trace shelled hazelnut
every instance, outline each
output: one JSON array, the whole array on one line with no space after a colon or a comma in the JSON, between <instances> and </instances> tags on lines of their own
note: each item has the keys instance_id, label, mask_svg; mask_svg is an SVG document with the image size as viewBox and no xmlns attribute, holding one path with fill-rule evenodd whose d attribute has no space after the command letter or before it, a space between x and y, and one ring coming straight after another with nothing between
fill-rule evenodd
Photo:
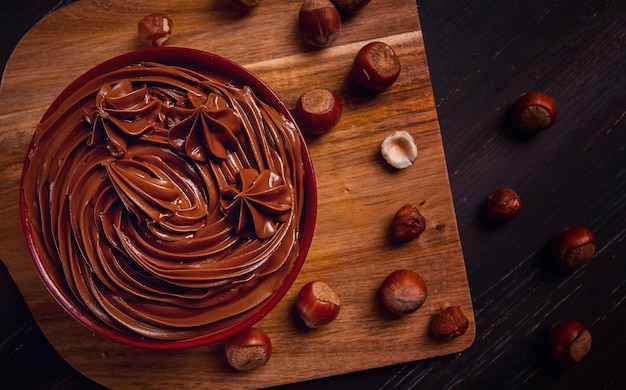
<instances>
[{"instance_id":1,"label":"shelled hazelnut","mask_svg":"<svg viewBox=\"0 0 626 390\"><path fill-rule=\"evenodd\" d=\"M305 284L301 289L296 299L296 308L299 315L307 327L311 328L315 328L326 325L335 320L339 313L341 304L339 296L336 293L328 284L320 281L314 281Z\"/></svg>"},{"instance_id":2,"label":"shelled hazelnut","mask_svg":"<svg viewBox=\"0 0 626 390\"><path fill-rule=\"evenodd\" d=\"M309 44L318 47L325 47L331 45L338 37L341 31L342 25L341 17L336 7L328 0L304 0L299 11L299 26L300 32L304 41Z\"/></svg>"},{"instance_id":3,"label":"shelled hazelnut","mask_svg":"<svg viewBox=\"0 0 626 390\"><path fill-rule=\"evenodd\" d=\"M433 316L431 323L431 334L437 339L446 340L463 335L467 330L469 326L469 318L464 314L463 309L459 306L447 306L441 308L438 313Z\"/></svg>"},{"instance_id":4,"label":"shelled hazelnut","mask_svg":"<svg viewBox=\"0 0 626 390\"><path fill-rule=\"evenodd\" d=\"M173 22L170 17L163 13L152 13L143 17L138 23L138 31L139 37L143 43L149 47L163 46L170 38L172 32Z\"/></svg>"},{"instance_id":5,"label":"shelled hazelnut","mask_svg":"<svg viewBox=\"0 0 626 390\"><path fill-rule=\"evenodd\" d=\"M405 269L399 269L388 275L384 280L379 291L379 296L384 307L393 314L401 316L415 312L423 305L427 297L427 288L424 280L421 275L414 271Z\"/></svg>"},{"instance_id":6,"label":"shelled hazelnut","mask_svg":"<svg viewBox=\"0 0 626 390\"><path fill-rule=\"evenodd\" d=\"M385 137L385 138L381 144L381 154L387 163L393 167L399 169L404 169L409 167L416 161L418 154L418 150L413 137L407 131L401 130L397 130Z\"/></svg>"},{"instance_id":7,"label":"shelled hazelnut","mask_svg":"<svg viewBox=\"0 0 626 390\"><path fill-rule=\"evenodd\" d=\"M513 111L517 124L521 129L530 133L536 133L547 129L556 121L557 109L555 101L548 95L542 92L533 91L523 94L514 104Z\"/></svg>"},{"instance_id":8,"label":"shelled hazelnut","mask_svg":"<svg viewBox=\"0 0 626 390\"><path fill-rule=\"evenodd\" d=\"M595 255L596 249L596 239L592 232L586 228L581 226L573 226L563 230L552 240L552 252L555 259L558 263L567 268L574 270L590 262Z\"/></svg>"},{"instance_id":9,"label":"shelled hazelnut","mask_svg":"<svg viewBox=\"0 0 626 390\"><path fill-rule=\"evenodd\" d=\"M550 344L550 349L554 357L558 360L566 364L578 363L583 360L590 350L592 341L591 333L588 330L582 323L572 320L566 320L555 323L551 326L549 334Z\"/></svg>"},{"instance_id":10,"label":"shelled hazelnut","mask_svg":"<svg viewBox=\"0 0 626 390\"><path fill-rule=\"evenodd\" d=\"M404 204L395 214L390 229L390 233L393 238L401 242L408 242L420 236L424 231L426 227L426 220L417 207L411 204Z\"/></svg>"},{"instance_id":11,"label":"shelled hazelnut","mask_svg":"<svg viewBox=\"0 0 626 390\"><path fill-rule=\"evenodd\" d=\"M486 210L488 218L496 222L504 222L516 216L521 211L522 207L521 201L519 196L512 188L503 188L494 192L488 196Z\"/></svg>"},{"instance_id":12,"label":"shelled hazelnut","mask_svg":"<svg viewBox=\"0 0 626 390\"><path fill-rule=\"evenodd\" d=\"M247 371L255 369L264 365L269 361L272 351L271 341L266 332L259 328L251 327L227 340L224 347L224 353L229 364L235 369L241 371Z\"/></svg>"}]
</instances>

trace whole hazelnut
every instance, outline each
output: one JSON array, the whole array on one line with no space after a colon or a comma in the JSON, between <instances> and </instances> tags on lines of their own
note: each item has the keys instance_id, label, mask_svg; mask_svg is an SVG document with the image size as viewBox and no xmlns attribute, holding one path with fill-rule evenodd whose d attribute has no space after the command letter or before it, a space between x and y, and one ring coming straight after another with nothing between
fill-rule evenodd
<instances>
[{"instance_id":1,"label":"whole hazelnut","mask_svg":"<svg viewBox=\"0 0 626 390\"><path fill-rule=\"evenodd\" d=\"M370 90L378 92L385 90L392 86L399 76L401 69L401 64L399 58L391 47L387 44L383 42L370 42L360 49L354 59L351 69L351 75L360 85Z\"/></svg>"},{"instance_id":2,"label":"whole hazelnut","mask_svg":"<svg viewBox=\"0 0 626 390\"><path fill-rule=\"evenodd\" d=\"M533 91L523 94L514 104L513 111L516 122L521 129L530 133L536 133L545 130L551 126L556 119L557 109L555 101L548 95L542 92Z\"/></svg>"},{"instance_id":3,"label":"whole hazelnut","mask_svg":"<svg viewBox=\"0 0 626 390\"><path fill-rule=\"evenodd\" d=\"M488 218L496 222L504 222L516 216L521 210L522 206L520 198L514 190L510 188L503 188L494 192L488 196L486 210Z\"/></svg>"},{"instance_id":4,"label":"whole hazelnut","mask_svg":"<svg viewBox=\"0 0 626 390\"><path fill-rule=\"evenodd\" d=\"M230 365L237 370L244 371L255 369L262 366L268 362L271 356L272 348L271 341L266 332L259 328L251 327L227 340L224 346L224 352L227 360Z\"/></svg>"},{"instance_id":5,"label":"whole hazelnut","mask_svg":"<svg viewBox=\"0 0 626 390\"><path fill-rule=\"evenodd\" d=\"M298 100L294 109L293 114L300 128L304 133L312 135L320 135L329 132L340 120L342 113L342 106L339 97L329 89L317 87L309 90L303 93Z\"/></svg>"},{"instance_id":6,"label":"whole hazelnut","mask_svg":"<svg viewBox=\"0 0 626 390\"><path fill-rule=\"evenodd\" d=\"M173 23L171 18L162 13L152 13L143 17L138 23L138 31L139 37L143 43L150 47L162 46L168 41L171 35Z\"/></svg>"},{"instance_id":7,"label":"whole hazelnut","mask_svg":"<svg viewBox=\"0 0 626 390\"><path fill-rule=\"evenodd\" d=\"M583 360L591 348L592 338L591 334L583 324L577 321L571 320L567 320L558 322L552 325L549 334L550 350L555 358L560 361L567 364L577 363Z\"/></svg>"},{"instance_id":8,"label":"whole hazelnut","mask_svg":"<svg viewBox=\"0 0 626 390\"><path fill-rule=\"evenodd\" d=\"M440 309L438 313L433 316L431 323L431 334L437 339L446 340L463 335L467 330L469 326L469 318L464 314L463 309L459 306L447 306Z\"/></svg>"},{"instance_id":9,"label":"whole hazelnut","mask_svg":"<svg viewBox=\"0 0 626 390\"><path fill-rule=\"evenodd\" d=\"M227 2L237 9L243 11L247 11L257 6L260 2L260 0L227 0Z\"/></svg>"},{"instance_id":10,"label":"whole hazelnut","mask_svg":"<svg viewBox=\"0 0 626 390\"><path fill-rule=\"evenodd\" d=\"M296 299L296 308L299 315L307 327L312 328L316 328L328 324L336 319L340 310L340 298L332 288L326 283L319 281L313 281L305 284L301 289Z\"/></svg>"},{"instance_id":11,"label":"whole hazelnut","mask_svg":"<svg viewBox=\"0 0 626 390\"><path fill-rule=\"evenodd\" d=\"M552 252L556 261L563 266L570 269L576 269L586 264L592 260L595 255L596 249L596 239L592 232L586 228L581 226L573 226L563 230L552 240Z\"/></svg>"},{"instance_id":12,"label":"whole hazelnut","mask_svg":"<svg viewBox=\"0 0 626 390\"><path fill-rule=\"evenodd\" d=\"M331 0L332 3L342 12L349 14L354 13L362 7L370 2L370 0Z\"/></svg>"},{"instance_id":13,"label":"whole hazelnut","mask_svg":"<svg viewBox=\"0 0 626 390\"><path fill-rule=\"evenodd\" d=\"M405 204L395 214L390 227L390 234L397 240L401 242L407 242L413 240L423 233L426 227L426 221L423 215L419 211L417 207L411 204Z\"/></svg>"},{"instance_id":14,"label":"whole hazelnut","mask_svg":"<svg viewBox=\"0 0 626 390\"><path fill-rule=\"evenodd\" d=\"M325 47L331 45L338 37L342 27L341 17L336 7L328 0L304 0L299 11L299 27L303 40L309 44L318 47Z\"/></svg>"},{"instance_id":15,"label":"whole hazelnut","mask_svg":"<svg viewBox=\"0 0 626 390\"><path fill-rule=\"evenodd\" d=\"M422 306L426 299L427 295L427 288L424 280L419 273L405 269L400 269L393 272L387 276L380 287L379 294L382 304L387 310L393 314L401 316L415 312Z\"/></svg>"}]
</instances>

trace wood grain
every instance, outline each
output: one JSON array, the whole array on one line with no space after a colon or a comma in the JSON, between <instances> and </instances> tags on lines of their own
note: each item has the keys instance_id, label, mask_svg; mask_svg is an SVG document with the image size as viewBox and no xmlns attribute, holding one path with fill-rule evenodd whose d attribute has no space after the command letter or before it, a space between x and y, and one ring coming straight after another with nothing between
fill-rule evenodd
<instances>
[{"instance_id":1,"label":"wood grain","mask_svg":"<svg viewBox=\"0 0 626 390\"><path fill-rule=\"evenodd\" d=\"M410 0L375 0L358 14L345 20L342 35L333 47L313 51L300 42L297 27L298 1L267 0L247 15L237 14L221 2L187 1L174 3L167 1L83 1L69 5L45 18L25 35L7 64L0 95L0 177L1 255L36 319L53 346L74 367L92 379L108 387L136 387L253 388L301 381L458 352L472 345L475 333L473 310L458 233L425 52L415 3ZM207 50L234 60L260 76L291 108L304 90L321 85L336 90L344 103L344 115L338 127L325 136L307 140L317 174L319 205L316 234L305 266L286 298L259 325L271 335L275 353L266 367L244 374L231 372L221 355L221 344L181 351L151 352L117 344L92 334L68 316L53 300L36 276L21 239L18 206L18 188L24 154L36 123L57 94L72 80L101 61L140 47L135 30L136 22L143 14L157 10L168 13L174 21L174 34L169 44ZM390 43L401 57L403 68L400 78L390 91L379 94L367 93L356 86L346 74L357 49L373 39ZM395 319L385 314L375 297L381 280L393 270L404 267L415 269L425 277L430 294L422 310L407 318ZM322 279L334 287L342 298L342 310L336 322L325 328L312 331L304 330L294 314L293 304L298 288L311 279ZM448 343L434 342L427 331L431 316L442 304L461 304L471 318L469 333ZM406 202L418 204L427 220L427 230L418 240L402 246L392 245L385 235L393 213ZM388 133L400 129L411 132L418 143L419 155L415 165L403 171L390 170L379 155L379 144Z\"/></svg>"}]
</instances>

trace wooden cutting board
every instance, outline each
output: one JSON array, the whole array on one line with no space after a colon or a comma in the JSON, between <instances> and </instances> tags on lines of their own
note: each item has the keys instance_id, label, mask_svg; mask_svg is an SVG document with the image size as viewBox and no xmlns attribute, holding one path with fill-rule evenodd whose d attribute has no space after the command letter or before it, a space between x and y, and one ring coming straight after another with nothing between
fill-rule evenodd
<instances>
[{"instance_id":1,"label":"wooden cutting board","mask_svg":"<svg viewBox=\"0 0 626 390\"><path fill-rule=\"evenodd\" d=\"M471 345L476 331L469 290L416 4L414 0L374 0L357 14L344 20L342 34L332 47L316 51L301 43L296 20L301 1L267 0L246 15L232 11L223 1L84 0L68 5L45 18L25 35L7 64L0 93L0 257L4 259L38 323L54 347L75 368L92 379L110 388L254 388L295 382L459 352ZM174 22L174 33L168 45L206 50L234 60L259 75L292 108L301 92L320 85L337 91L343 101L344 115L335 130L308 143L317 175L319 203L317 229L307 261L297 281L282 302L257 325L267 330L273 342L274 355L266 366L248 373L233 372L224 361L221 344L179 351L148 351L111 342L89 332L65 313L48 294L31 265L21 235L18 206L18 192L23 158L36 124L54 98L76 77L105 59L142 47L136 35L136 24L140 17L155 10L169 14ZM390 43L402 60L402 73L392 89L379 94L365 93L347 75L357 49L373 39ZM401 320L387 315L375 297L384 276L399 268L411 268L424 275L430 294L421 310ZM324 328L308 331L299 325L293 308L296 293L305 282L319 278L334 287L342 299L342 310L336 321ZM404 245L391 245L386 236L393 213L405 203L418 204L427 221L427 229L419 239ZM379 147L384 137L395 130L406 130L415 137L420 152L416 163L404 171L390 169L380 156ZM462 305L471 320L467 334L448 342L433 341L428 332L430 318L444 304Z\"/></svg>"}]
</instances>

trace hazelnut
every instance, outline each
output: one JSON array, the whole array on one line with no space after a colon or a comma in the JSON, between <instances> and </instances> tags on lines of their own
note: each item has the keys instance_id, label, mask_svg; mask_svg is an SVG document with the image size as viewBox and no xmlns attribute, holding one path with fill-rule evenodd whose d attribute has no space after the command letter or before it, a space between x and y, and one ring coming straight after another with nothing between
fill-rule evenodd
<instances>
[{"instance_id":1,"label":"hazelnut","mask_svg":"<svg viewBox=\"0 0 626 390\"><path fill-rule=\"evenodd\" d=\"M307 327L312 328L316 328L334 321L338 315L340 310L340 299L333 289L325 283L320 281L314 281L306 284L302 287L296 299L296 309Z\"/></svg>"},{"instance_id":2,"label":"hazelnut","mask_svg":"<svg viewBox=\"0 0 626 390\"><path fill-rule=\"evenodd\" d=\"M387 44L383 42L370 42L361 48L355 57L350 71L353 78L362 86L373 91L379 92L389 88L393 85L399 76L401 68L400 60L392 48Z\"/></svg>"},{"instance_id":3,"label":"hazelnut","mask_svg":"<svg viewBox=\"0 0 626 390\"><path fill-rule=\"evenodd\" d=\"M409 204L405 204L395 213L390 229L391 236L402 242L407 242L416 238L423 233L426 227L426 223L425 219L416 206Z\"/></svg>"},{"instance_id":4,"label":"hazelnut","mask_svg":"<svg viewBox=\"0 0 626 390\"><path fill-rule=\"evenodd\" d=\"M227 360L230 365L237 370L244 371L255 369L262 366L268 362L271 356L272 348L270 339L266 332L259 328L252 327L234 336L225 343L224 352Z\"/></svg>"},{"instance_id":5,"label":"hazelnut","mask_svg":"<svg viewBox=\"0 0 626 390\"><path fill-rule=\"evenodd\" d=\"M143 43L150 47L163 46L169 38L171 34L173 22L168 16L162 13L153 13L143 17L138 23L138 31L139 37Z\"/></svg>"},{"instance_id":6,"label":"hazelnut","mask_svg":"<svg viewBox=\"0 0 626 390\"><path fill-rule=\"evenodd\" d=\"M242 11L246 11L251 9L255 7L259 4L261 0L227 0L228 4L229 3L237 9L241 10Z\"/></svg>"},{"instance_id":7,"label":"hazelnut","mask_svg":"<svg viewBox=\"0 0 626 390\"><path fill-rule=\"evenodd\" d=\"M427 290L426 285L422 277L416 272L405 269L401 269L393 272L387 276L380 287L379 294L383 306L390 312L396 315L406 315L415 312L422 306L426 299L427 295Z\"/></svg>"},{"instance_id":8,"label":"hazelnut","mask_svg":"<svg viewBox=\"0 0 626 390\"><path fill-rule=\"evenodd\" d=\"M418 149L412 136L407 132L403 130L395 131L386 137L381 144L381 154L388 164L395 168L400 169L408 168L410 166L414 163L418 155Z\"/></svg>"},{"instance_id":9,"label":"hazelnut","mask_svg":"<svg viewBox=\"0 0 626 390\"><path fill-rule=\"evenodd\" d=\"M521 96L514 104L513 110L516 122L521 129L530 133L536 133L547 129L553 124L556 118L557 110L555 101L547 94L540 92L532 91Z\"/></svg>"},{"instance_id":10,"label":"hazelnut","mask_svg":"<svg viewBox=\"0 0 626 390\"><path fill-rule=\"evenodd\" d=\"M354 13L362 7L370 2L370 0L331 0L332 3L337 7L339 11L349 14Z\"/></svg>"},{"instance_id":11,"label":"hazelnut","mask_svg":"<svg viewBox=\"0 0 626 390\"><path fill-rule=\"evenodd\" d=\"M551 326L549 334L550 349L554 357L561 362L568 364L577 363L583 360L591 348L592 338L591 334L583 324L577 321L571 320L556 322Z\"/></svg>"},{"instance_id":12,"label":"hazelnut","mask_svg":"<svg viewBox=\"0 0 626 390\"><path fill-rule=\"evenodd\" d=\"M486 210L488 218L496 222L504 222L516 216L522 210L522 205L518 195L512 188L503 188L494 192L488 196L487 204L487 208Z\"/></svg>"},{"instance_id":13,"label":"hazelnut","mask_svg":"<svg viewBox=\"0 0 626 390\"><path fill-rule=\"evenodd\" d=\"M596 249L596 239L592 232L586 228L581 226L574 226L563 230L552 240L552 252L556 261L563 266L570 269L576 269L590 262L595 255Z\"/></svg>"},{"instance_id":14,"label":"hazelnut","mask_svg":"<svg viewBox=\"0 0 626 390\"><path fill-rule=\"evenodd\" d=\"M309 44L318 47L325 47L330 45L337 39L342 27L341 17L336 7L328 0L304 0L299 12L299 27L303 40Z\"/></svg>"},{"instance_id":15,"label":"hazelnut","mask_svg":"<svg viewBox=\"0 0 626 390\"><path fill-rule=\"evenodd\" d=\"M433 336L437 339L446 340L463 335L467 331L469 324L468 318L464 313L460 306L447 306L440 309L438 313L433 316L431 323L431 331Z\"/></svg>"},{"instance_id":16,"label":"hazelnut","mask_svg":"<svg viewBox=\"0 0 626 390\"><path fill-rule=\"evenodd\" d=\"M342 112L342 107L339 97L333 92L325 88L314 88L301 95L296 104L293 114L301 130L305 133L313 135L320 135L328 132L339 122Z\"/></svg>"}]
</instances>

